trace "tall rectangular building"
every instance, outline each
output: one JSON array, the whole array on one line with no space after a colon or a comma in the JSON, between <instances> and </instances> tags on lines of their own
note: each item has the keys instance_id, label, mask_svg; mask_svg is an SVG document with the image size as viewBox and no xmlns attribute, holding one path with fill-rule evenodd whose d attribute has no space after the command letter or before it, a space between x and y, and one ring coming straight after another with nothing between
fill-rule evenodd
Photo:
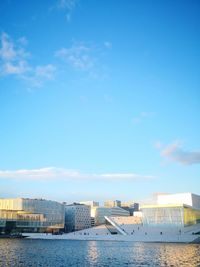
<instances>
[{"instance_id":1,"label":"tall rectangular building","mask_svg":"<svg viewBox=\"0 0 200 267\"><path fill-rule=\"evenodd\" d=\"M91 221L90 210L90 206L77 203L73 203L75 204L67 205L65 207L65 231L68 232L72 232L89 228L91 227Z\"/></svg>"}]
</instances>

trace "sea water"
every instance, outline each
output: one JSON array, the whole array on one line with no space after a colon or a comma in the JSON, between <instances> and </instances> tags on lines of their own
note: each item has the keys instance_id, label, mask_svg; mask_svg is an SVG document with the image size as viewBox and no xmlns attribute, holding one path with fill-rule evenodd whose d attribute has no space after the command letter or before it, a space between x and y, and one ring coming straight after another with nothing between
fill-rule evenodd
<instances>
[{"instance_id":1,"label":"sea water","mask_svg":"<svg viewBox=\"0 0 200 267\"><path fill-rule=\"evenodd\" d=\"M47 267L62 267L66 266L85 267L112 267L135 266L139 267L150 266L173 266L182 267L186 266L191 267L195 267L200 266L200 245L194 244L178 244L156 243L123 242L99 241L79 241L57 240L6 239L0 239L0 267L25 267L29 266L36 267L42 266Z\"/></svg>"}]
</instances>

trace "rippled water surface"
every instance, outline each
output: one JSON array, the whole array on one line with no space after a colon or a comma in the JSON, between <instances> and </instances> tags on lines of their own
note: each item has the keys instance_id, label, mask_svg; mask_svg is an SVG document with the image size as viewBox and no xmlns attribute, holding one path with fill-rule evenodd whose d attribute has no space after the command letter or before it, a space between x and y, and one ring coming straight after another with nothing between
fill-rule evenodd
<instances>
[{"instance_id":1,"label":"rippled water surface","mask_svg":"<svg viewBox=\"0 0 200 267\"><path fill-rule=\"evenodd\" d=\"M91 266L99 267L136 266L140 267L149 266L176 266L185 267L183 266L193 267L200 266L200 245L190 244L170 244L148 243L119 242L89 241L78 241L56 240L37 240L15 239L0 239L0 266L4 267L11 266L17 267L20 266L24 267L29 266L37 267L40 266L49 267L74 266L78 267Z\"/></svg>"}]
</instances>

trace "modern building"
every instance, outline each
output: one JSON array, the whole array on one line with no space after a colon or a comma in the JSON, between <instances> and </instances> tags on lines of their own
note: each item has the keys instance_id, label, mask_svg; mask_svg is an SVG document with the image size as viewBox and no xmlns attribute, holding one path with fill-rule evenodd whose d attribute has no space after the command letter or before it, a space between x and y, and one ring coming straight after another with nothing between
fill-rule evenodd
<instances>
[{"instance_id":1,"label":"modern building","mask_svg":"<svg viewBox=\"0 0 200 267\"><path fill-rule=\"evenodd\" d=\"M99 202L92 200L88 200L90 201L83 201L79 202L79 203L90 207L92 211L92 208L97 207L99 207ZM90 213L90 217L91 227L94 227L95 225L95 219Z\"/></svg>"},{"instance_id":2,"label":"modern building","mask_svg":"<svg viewBox=\"0 0 200 267\"><path fill-rule=\"evenodd\" d=\"M162 197L158 197L158 202L154 205L148 205L142 206L140 214L136 214L139 216L112 216L113 209L122 209L118 207L111 208L101 207L92 208L93 215L97 223L101 224L104 222L105 224L74 233L67 234L63 239L88 240L101 240L120 241L143 242L149 242L192 243L200 243L200 196L189 193L183 194L174 194L164 198ZM46 235L42 235L44 239L51 238ZM40 239L42 234L36 234ZM140 216L142 211L142 217Z\"/></svg>"},{"instance_id":3,"label":"modern building","mask_svg":"<svg viewBox=\"0 0 200 267\"><path fill-rule=\"evenodd\" d=\"M199 224L200 222L200 196L190 193L181 193L183 194L160 195L158 195L157 204L155 205L145 205L142 207L143 221L144 225L157 226L169 226L173 227L175 226L184 227L192 225Z\"/></svg>"},{"instance_id":4,"label":"modern building","mask_svg":"<svg viewBox=\"0 0 200 267\"><path fill-rule=\"evenodd\" d=\"M100 225L105 223L105 216L111 216L111 209L106 207L95 207L91 208L91 217L93 222L93 226L96 225Z\"/></svg>"},{"instance_id":5,"label":"modern building","mask_svg":"<svg viewBox=\"0 0 200 267\"><path fill-rule=\"evenodd\" d=\"M137 203L130 201L126 201L128 202L122 202L121 204L121 208L125 209L125 210L129 211L131 217L132 215L133 217L133 213L137 211L139 211L139 203Z\"/></svg>"},{"instance_id":6,"label":"modern building","mask_svg":"<svg viewBox=\"0 0 200 267\"><path fill-rule=\"evenodd\" d=\"M94 227L95 225L95 217L91 217L91 227Z\"/></svg>"},{"instance_id":7,"label":"modern building","mask_svg":"<svg viewBox=\"0 0 200 267\"><path fill-rule=\"evenodd\" d=\"M99 202L95 201L82 201L78 203L89 206L92 210L93 207L99 207ZM95 218L91 216L90 218L91 220L91 227L94 227L95 225Z\"/></svg>"},{"instance_id":8,"label":"modern building","mask_svg":"<svg viewBox=\"0 0 200 267\"><path fill-rule=\"evenodd\" d=\"M118 207L114 207L112 208L111 209L111 216L130 216L130 215L129 211L124 210L123 208Z\"/></svg>"},{"instance_id":9,"label":"modern building","mask_svg":"<svg viewBox=\"0 0 200 267\"><path fill-rule=\"evenodd\" d=\"M55 201L40 199L17 198L15 199L0 199L0 232L10 233L11 232L51 232L58 231L64 228L64 205L61 204Z\"/></svg>"},{"instance_id":10,"label":"modern building","mask_svg":"<svg viewBox=\"0 0 200 267\"><path fill-rule=\"evenodd\" d=\"M119 207L111 207L113 208L105 207L95 207L91 208L91 217L92 217L94 221L94 225L100 225L105 223L105 216L130 216L130 213L127 211Z\"/></svg>"},{"instance_id":11,"label":"modern building","mask_svg":"<svg viewBox=\"0 0 200 267\"><path fill-rule=\"evenodd\" d=\"M89 228L91 227L90 206L77 203L73 203L73 204L65 206L65 231L68 232L72 232L80 230Z\"/></svg>"},{"instance_id":12,"label":"modern building","mask_svg":"<svg viewBox=\"0 0 200 267\"><path fill-rule=\"evenodd\" d=\"M157 198L157 203L162 205L163 204L184 204L192 207L195 209L196 209L200 210L200 196L192 193L180 193L176 194L172 194L158 195Z\"/></svg>"},{"instance_id":13,"label":"modern building","mask_svg":"<svg viewBox=\"0 0 200 267\"><path fill-rule=\"evenodd\" d=\"M108 200L104 202L104 206L107 207L111 208L114 207L121 207L121 201L119 200Z\"/></svg>"}]
</instances>

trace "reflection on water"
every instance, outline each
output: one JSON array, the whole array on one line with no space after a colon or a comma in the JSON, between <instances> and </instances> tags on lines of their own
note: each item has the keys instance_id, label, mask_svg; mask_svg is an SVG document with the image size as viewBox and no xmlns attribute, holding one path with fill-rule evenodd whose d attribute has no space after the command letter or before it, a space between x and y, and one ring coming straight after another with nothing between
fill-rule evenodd
<instances>
[{"instance_id":1,"label":"reflection on water","mask_svg":"<svg viewBox=\"0 0 200 267\"><path fill-rule=\"evenodd\" d=\"M200 266L200 245L190 244L170 244L148 243L119 242L89 241L78 241L56 240L41 240L7 239L0 239L0 267L24 267L29 266L36 267L40 266L51 267L77 266L78 267L115 267L132 266L136 267L147 266L160 266L195 267Z\"/></svg>"},{"instance_id":2,"label":"reflection on water","mask_svg":"<svg viewBox=\"0 0 200 267\"><path fill-rule=\"evenodd\" d=\"M162 264L166 261L167 265L168 266L189 266L187 267L194 266L200 266L200 246L198 245L188 245L182 246L184 245L180 246L179 245L178 249L174 249L174 246L163 246L163 247L159 249L159 253L158 256L160 261L160 265L163 266L167 266Z\"/></svg>"},{"instance_id":3,"label":"reflection on water","mask_svg":"<svg viewBox=\"0 0 200 267\"><path fill-rule=\"evenodd\" d=\"M98 242L94 241L91 241L86 243L87 245L87 252L88 262L90 262L90 264L94 266L98 264L99 252L97 245L98 245Z\"/></svg>"}]
</instances>

